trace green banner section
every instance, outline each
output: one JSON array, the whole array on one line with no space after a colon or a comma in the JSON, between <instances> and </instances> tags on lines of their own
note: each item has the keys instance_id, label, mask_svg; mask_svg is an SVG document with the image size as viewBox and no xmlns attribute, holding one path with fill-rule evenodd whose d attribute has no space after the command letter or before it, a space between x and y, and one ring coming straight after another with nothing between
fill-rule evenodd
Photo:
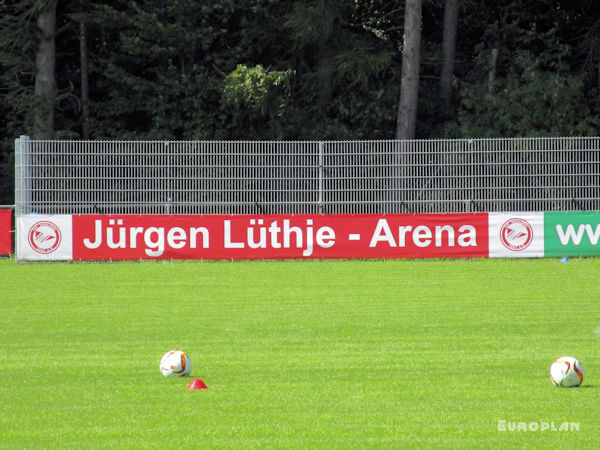
<instances>
[{"instance_id":1,"label":"green banner section","mask_svg":"<svg viewBox=\"0 0 600 450\"><path fill-rule=\"evenodd\" d=\"M544 217L545 249L545 256L549 257L556 256L596 256L600 255L600 212L584 211L586 212L545 212Z\"/></svg>"}]
</instances>

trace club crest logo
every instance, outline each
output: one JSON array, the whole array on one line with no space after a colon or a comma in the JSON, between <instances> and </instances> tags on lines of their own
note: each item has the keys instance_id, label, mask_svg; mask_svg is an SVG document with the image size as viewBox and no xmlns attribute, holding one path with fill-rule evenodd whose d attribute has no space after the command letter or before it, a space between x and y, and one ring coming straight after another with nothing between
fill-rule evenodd
<instances>
[{"instance_id":1,"label":"club crest logo","mask_svg":"<svg viewBox=\"0 0 600 450\"><path fill-rule=\"evenodd\" d=\"M531 243L533 239L533 229L530 223L523 219L517 218L512 218L503 224L500 229L500 239L505 248L514 251L521 251L527 248Z\"/></svg>"},{"instance_id":2,"label":"club crest logo","mask_svg":"<svg viewBox=\"0 0 600 450\"><path fill-rule=\"evenodd\" d=\"M41 221L36 223L30 228L28 236L28 242L32 249L41 254L48 254L54 252L59 246L61 242L61 233L59 228L53 223L49 221Z\"/></svg>"}]
</instances>

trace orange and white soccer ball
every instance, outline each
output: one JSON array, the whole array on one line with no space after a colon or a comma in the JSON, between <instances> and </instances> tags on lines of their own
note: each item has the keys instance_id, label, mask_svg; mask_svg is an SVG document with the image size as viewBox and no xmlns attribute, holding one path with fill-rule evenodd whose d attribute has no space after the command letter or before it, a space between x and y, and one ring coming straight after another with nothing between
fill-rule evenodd
<instances>
[{"instance_id":1,"label":"orange and white soccer ball","mask_svg":"<svg viewBox=\"0 0 600 450\"><path fill-rule=\"evenodd\" d=\"M160 362L160 370L163 376L168 377L188 377L192 369L192 362L189 356L184 352L180 350L171 350L163 355Z\"/></svg>"},{"instance_id":2,"label":"orange and white soccer ball","mask_svg":"<svg viewBox=\"0 0 600 450\"><path fill-rule=\"evenodd\" d=\"M559 387L575 387L579 386L583 383L584 375L584 369L580 362L576 358L569 356L564 356L555 360L550 367L550 377L553 383L554 384Z\"/></svg>"}]
</instances>

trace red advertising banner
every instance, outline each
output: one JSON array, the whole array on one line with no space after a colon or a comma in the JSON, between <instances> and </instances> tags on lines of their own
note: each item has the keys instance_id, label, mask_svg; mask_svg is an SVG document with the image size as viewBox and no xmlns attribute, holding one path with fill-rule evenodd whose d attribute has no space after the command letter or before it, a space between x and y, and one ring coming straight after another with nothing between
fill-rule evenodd
<instances>
[{"instance_id":1,"label":"red advertising banner","mask_svg":"<svg viewBox=\"0 0 600 450\"><path fill-rule=\"evenodd\" d=\"M11 234L12 226L12 211L9 209L0 209L0 254L7 255L12 253L12 238Z\"/></svg>"},{"instance_id":2,"label":"red advertising banner","mask_svg":"<svg viewBox=\"0 0 600 450\"><path fill-rule=\"evenodd\" d=\"M488 213L470 214L317 215L211 215L205 216L179 215L175 216L157 215L72 215L73 260L193 259L289 259L372 258L488 257Z\"/></svg>"}]
</instances>

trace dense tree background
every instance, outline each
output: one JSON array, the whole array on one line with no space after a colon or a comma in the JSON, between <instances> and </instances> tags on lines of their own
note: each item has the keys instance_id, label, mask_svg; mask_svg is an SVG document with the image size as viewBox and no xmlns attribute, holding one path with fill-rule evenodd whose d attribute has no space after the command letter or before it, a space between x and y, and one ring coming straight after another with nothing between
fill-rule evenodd
<instances>
[{"instance_id":1,"label":"dense tree background","mask_svg":"<svg viewBox=\"0 0 600 450\"><path fill-rule=\"evenodd\" d=\"M13 140L21 134L42 137L39 127L41 119L54 138L168 139L378 139L395 137L402 70L405 1L401 0L210 0L155 0L137 1L115 0L0 0L0 204L13 204ZM600 2L593 0L422 0L422 17L416 138L434 138L579 135L596 135L600 126ZM55 47L55 81L40 89L39 57L49 34L40 29L40 17L56 2ZM457 31L452 45L452 21Z\"/></svg>"}]
</instances>

